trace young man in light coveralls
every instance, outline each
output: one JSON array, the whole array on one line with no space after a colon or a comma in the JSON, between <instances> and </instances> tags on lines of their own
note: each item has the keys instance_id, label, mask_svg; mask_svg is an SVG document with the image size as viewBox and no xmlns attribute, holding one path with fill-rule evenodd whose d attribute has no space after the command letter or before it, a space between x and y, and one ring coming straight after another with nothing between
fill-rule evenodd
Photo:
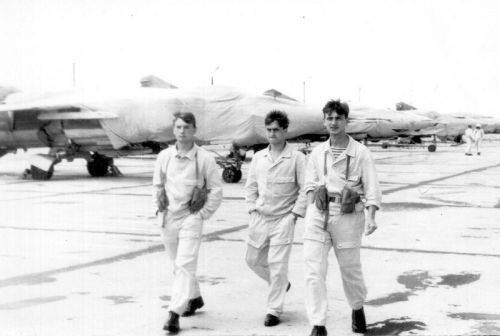
<instances>
[{"instance_id":1,"label":"young man in light coveralls","mask_svg":"<svg viewBox=\"0 0 500 336\"><path fill-rule=\"evenodd\" d=\"M245 189L246 193L246 201L250 212L248 246L246 256L246 262L255 273L269 284L270 288L264 325L270 327L281 323L279 318L282 313L286 293L290 287L288 279L288 265L297 217L303 217L305 213L305 195L303 191L303 183L306 163L304 154L292 149L285 139L287 133L289 122L287 115L280 111L271 111L265 118L266 135L270 146L255 154L250 165Z\"/></svg>"},{"instance_id":2,"label":"young man in light coveralls","mask_svg":"<svg viewBox=\"0 0 500 336\"><path fill-rule=\"evenodd\" d=\"M218 173L215 160L208 152L194 143L194 138L196 131L196 121L192 112L174 113L173 130L176 140L176 144L160 152L157 158L153 178L153 197L161 226L161 234L166 252L174 267L174 279L171 291L171 299L169 307L169 317L162 329L175 333L179 331L179 315L190 316L198 309L204 305L196 275L198 255L202 234L203 221L211 217L220 205L222 198L221 178ZM195 187L201 188L205 185L209 191L206 202L200 210L193 213L189 206Z\"/></svg>"},{"instance_id":3,"label":"young man in light coveralls","mask_svg":"<svg viewBox=\"0 0 500 336\"><path fill-rule=\"evenodd\" d=\"M360 247L363 230L367 236L376 230L375 214L381 203L381 194L373 160L368 149L346 134L346 128L349 109L348 104L332 100L327 103L323 109L324 124L330 135L330 139L314 148L308 161L305 184L308 203L305 220L304 245L304 252L306 268L306 306L309 320L313 327L311 336L327 336L326 324L327 312L327 289L326 282L329 251L333 248L339 265L345 294L352 311L352 331L362 333L366 331L366 324L363 306L366 295L366 289L362 273L360 259ZM346 185L360 194L352 213L341 213L341 192ZM321 185L327 188L326 211L319 210L315 203L317 197L315 193ZM346 171L348 160L349 168L347 176ZM367 209L366 222L364 209Z\"/></svg>"}]
</instances>

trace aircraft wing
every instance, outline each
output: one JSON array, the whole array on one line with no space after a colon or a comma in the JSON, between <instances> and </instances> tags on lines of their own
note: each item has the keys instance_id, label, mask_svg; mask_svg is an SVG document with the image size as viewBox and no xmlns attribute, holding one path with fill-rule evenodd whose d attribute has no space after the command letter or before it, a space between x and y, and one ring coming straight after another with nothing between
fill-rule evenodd
<instances>
[{"instance_id":1,"label":"aircraft wing","mask_svg":"<svg viewBox=\"0 0 500 336\"><path fill-rule=\"evenodd\" d=\"M0 104L0 115L4 114L12 119L12 124L14 129L25 130L31 129L35 132L45 125L50 124L52 129L54 124L59 128L63 127L61 123L64 123L64 134L66 138L83 145L92 146L111 146L116 149L126 146L128 142L107 127L106 122L110 120L116 120L118 115L107 110L89 107L81 102L79 97L73 94L41 95L35 96L22 93L18 93L8 97L4 103ZM59 136L61 144L65 141Z\"/></svg>"}]
</instances>

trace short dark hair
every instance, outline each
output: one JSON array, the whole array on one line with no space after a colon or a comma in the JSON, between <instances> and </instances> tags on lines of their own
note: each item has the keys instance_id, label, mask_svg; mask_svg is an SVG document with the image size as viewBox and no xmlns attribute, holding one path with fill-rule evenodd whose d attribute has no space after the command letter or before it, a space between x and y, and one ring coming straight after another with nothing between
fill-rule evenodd
<instances>
[{"instance_id":1,"label":"short dark hair","mask_svg":"<svg viewBox=\"0 0 500 336\"><path fill-rule=\"evenodd\" d=\"M175 124L176 120L179 119L180 119L189 124L192 124L196 129L196 119L193 113L189 112L177 112L173 114L174 119L173 120L173 124Z\"/></svg>"},{"instance_id":2,"label":"short dark hair","mask_svg":"<svg viewBox=\"0 0 500 336\"><path fill-rule=\"evenodd\" d=\"M328 114L328 115L334 112L335 112L339 115L344 115L346 119L348 118L349 114L349 107L347 103L343 102L340 101L340 99L338 100L331 100L327 102L322 111L323 111L324 117Z\"/></svg>"},{"instance_id":3,"label":"short dark hair","mask_svg":"<svg viewBox=\"0 0 500 336\"><path fill-rule=\"evenodd\" d=\"M285 112L277 110L273 110L268 113L267 114L265 118L265 124L266 126L276 121L281 128L286 129L288 128L289 124L289 120L287 115Z\"/></svg>"}]
</instances>

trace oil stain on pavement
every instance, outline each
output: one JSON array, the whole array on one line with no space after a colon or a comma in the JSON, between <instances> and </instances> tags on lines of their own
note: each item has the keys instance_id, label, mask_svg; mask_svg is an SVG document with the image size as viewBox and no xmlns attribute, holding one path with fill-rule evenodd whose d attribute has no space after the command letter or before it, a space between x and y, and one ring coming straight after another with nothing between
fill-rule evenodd
<instances>
[{"instance_id":1,"label":"oil stain on pavement","mask_svg":"<svg viewBox=\"0 0 500 336\"><path fill-rule=\"evenodd\" d=\"M380 306L399 302L408 301L410 296L415 295L415 292L424 290L429 287L447 286L454 288L474 282L480 279L480 274L463 272L458 274L450 274L435 276L430 275L428 271L416 270L406 272L397 277L397 282L405 286L408 290L403 292L394 292L382 297L367 301L366 304L373 306Z\"/></svg>"},{"instance_id":2,"label":"oil stain on pavement","mask_svg":"<svg viewBox=\"0 0 500 336\"><path fill-rule=\"evenodd\" d=\"M104 299L111 300L115 305L122 304L130 303L134 303L136 301L130 300L134 297L128 296L105 296Z\"/></svg>"},{"instance_id":3,"label":"oil stain on pavement","mask_svg":"<svg viewBox=\"0 0 500 336\"><path fill-rule=\"evenodd\" d=\"M398 276L397 281L402 284L408 289L413 291L420 290L424 290L428 287L447 286L455 288L459 286L468 284L476 281L480 279L480 273L470 273L464 272L457 274L449 274L438 276L431 276L428 271L422 271L416 270L403 273L402 275Z\"/></svg>"},{"instance_id":4,"label":"oil stain on pavement","mask_svg":"<svg viewBox=\"0 0 500 336\"><path fill-rule=\"evenodd\" d=\"M64 300L67 298L64 296L50 296L48 297L42 297L23 300L5 303L0 305L0 310L13 310L26 308L52 302Z\"/></svg>"},{"instance_id":5,"label":"oil stain on pavement","mask_svg":"<svg viewBox=\"0 0 500 336\"><path fill-rule=\"evenodd\" d=\"M421 330L425 330L427 325L423 322L411 320L409 317L401 317L399 318L389 319L379 322L372 323L367 325L367 335L398 335L404 332L409 332Z\"/></svg>"},{"instance_id":6,"label":"oil stain on pavement","mask_svg":"<svg viewBox=\"0 0 500 336\"><path fill-rule=\"evenodd\" d=\"M204 283L210 285L216 285L222 282L227 278L223 277L213 277L199 276L198 279L200 283Z\"/></svg>"},{"instance_id":7,"label":"oil stain on pavement","mask_svg":"<svg viewBox=\"0 0 500 336\"><path fill-rule=\"evenodd\" d=\"M455 319L470 320L500 320L500 314L475 313L468 312L466 313L452 313L448 314L448 316Z\"/></svg>"},{"instance_id":8,"label":"oil stain on pavement","mask_svg":"<svg viewBox=\"0 0 500 336\"><path fill-rule=\"evenodd\" d=\"M407 292L398 292L392 293L384 297L379 298L367 301L366 303L367 305L376 306L380 306L397 302L408 301L409 296L416 295L409 291L405 291Z\"/></svg>"}]
</instances>

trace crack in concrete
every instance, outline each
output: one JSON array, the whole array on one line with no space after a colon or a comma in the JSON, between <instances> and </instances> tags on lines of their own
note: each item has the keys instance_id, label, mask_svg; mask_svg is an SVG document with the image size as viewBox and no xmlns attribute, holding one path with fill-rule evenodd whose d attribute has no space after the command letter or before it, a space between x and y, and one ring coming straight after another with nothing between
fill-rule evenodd
<instances>
[{"instance_id":1,"label":"crack in concrete","mask_svg":"<svg viewBox=\"0 0 500 336\"><path fill-rule=\"evenodd\" d=\"M392 193L404 190L411 189L422 186L428 184L456 177L468 174L473 173L484 171L489 169L494 168L500 167L500 164L492 165L474 169L468 170L458 173L440 177L438 178L423 181L416 183L411 183L405 186L398 187L390 189L383 191L384 196Z\"/></svg>"},{"instance_id":2,"label":"crack in concrete","mask_svg":"<svg viewBox=\"0 0 500 336\"><path fill-rule=\"evenodd\" d=\"M158 245L153 245L146 248L118 255L93 261L60 268L41 272L27 274L4 279L0 280L0 288L3 288L11 286L24 285L29 285L38 284L43 282L54 281L53 276L61 274L86 268L108 264L121 261L133 259L147 254L160 252L163 251L163 244L156 244ZM210 241L210 237L232 232L240 230L248 226L246 225L242 225L213 232L202 236L202 239Z\"/></svg>"}]
</instances>

